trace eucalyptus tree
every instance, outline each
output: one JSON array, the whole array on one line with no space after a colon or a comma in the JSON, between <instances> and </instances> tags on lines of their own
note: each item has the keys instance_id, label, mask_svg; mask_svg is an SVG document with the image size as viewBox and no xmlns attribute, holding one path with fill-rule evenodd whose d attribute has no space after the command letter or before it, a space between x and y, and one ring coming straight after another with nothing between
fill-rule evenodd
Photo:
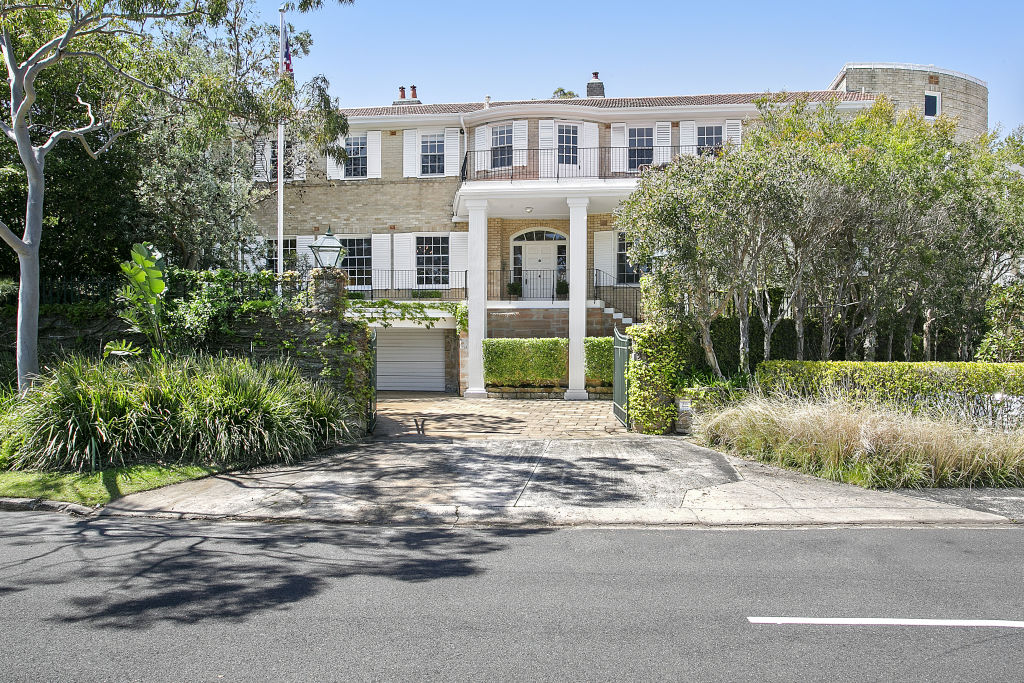
<instances>
[{"instance_id":1,"label":"eucalyptus tree","mask_svg":"<svg viewBox=\"0 0 1024 683\"><path fill-rule=\"evenodd\" d=\"M233 28L232 17L249 17L246 0L7 0L0 8L0 51L7 73L10 93L0 101L0 131L16 148L28 188L22 236L18 236L0 218L0 238L18 255L20 279L17 332L18 389L26 391L38 369L39 256L43 236L47 154L64 141L76 141L93 160L112 148L122 138L146 129L153 121L154 113L170 105L188 109L195 118L196 142L231 133L232 121L255 121L258 128L272 121L291 119L298 134L331 155L344 156L336 141L346 125L328 91L326 79L318 77L305 87L266 71L266 60L246 54L252 42ZM196 64L181 48L182 42L207 35L235 50L236 60L227 67L205 72L194 72ZM300 0L297 7L302 12L322 6L326 0ZM247 31L268 33L243 22Z\"/></svg>"}]
</instances>

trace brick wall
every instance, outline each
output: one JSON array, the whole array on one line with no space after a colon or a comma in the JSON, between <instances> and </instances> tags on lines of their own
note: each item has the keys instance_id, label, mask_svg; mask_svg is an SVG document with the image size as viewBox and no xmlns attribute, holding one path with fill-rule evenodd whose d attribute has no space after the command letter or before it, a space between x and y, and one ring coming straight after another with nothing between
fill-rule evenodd
<instances>
[{"instance_id":1,"label":"brick wall","mask_svg":"<svg viewBox=\"0 0 1024 683\"><path fill-rule=\"evenodd\" d=\"M569 219L522 219L488 218L488 270L508 270L511 266L511 239L517 233L530 229L555 230L569 236ZM607 214L588 214L588 223L587 266L588 271L593 268L594 258L594 232L614 229L614 215Z\"/></svg>"},{"instance_id":2,"label":"brick wall","mask_svg":"<svg viewBox=\"0 0 1024 683\"><path fill-rule=\"evenodd\" d=\"M492 338L540 338L555 337L568 338L568 308L530 308L526 309L492 310L488 312L487 337ZM587 336L611 336L616 324L622 326L621 321L616 321L611 314L606 314L601 308L587 308Z\"/></svg>"}]
</instances>

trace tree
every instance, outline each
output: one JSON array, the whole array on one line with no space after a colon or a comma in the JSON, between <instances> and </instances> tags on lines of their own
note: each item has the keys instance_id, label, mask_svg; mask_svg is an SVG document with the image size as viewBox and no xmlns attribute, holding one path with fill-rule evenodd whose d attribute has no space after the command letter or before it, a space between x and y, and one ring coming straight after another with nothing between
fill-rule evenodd
<instances>
[{"instance_id":1,"label":"tree","mask_svg":"<svg viewBox=\"0 0 1024 683\"><path fill-rule=\"evenodd\" d=\"M580 97L575 91L567 90L561 87L557 87L552 94L551 99L574 99Z\"/></svg>"},{"instance_id":2,"label":"tree","mask_svg":"<svg viewBox=\"0 0 1024 683\"><path fill-rule=\"evenodd\" d=\"M18 255L20 276L17 333L18 390L26 391L38 369L37 342L41 244L43 235L47 156L64 140L77 140L86 154L96 160L121 138L147 128L159 107L189 108L199 125L192 129L197 143L230 133L233 121L251 122L254 129L266 128L271 121L290 119L295 133L329 154L344 156L337 142L346 125L321 76L299 88L291 78L268 77L265 55L246 51L265 29L249 25L249 10L244 0L50 0L45 3L9 3L0 8L0 48L10 84L9 96L1 102L0 131L14 144L25 173L27 199L22 237L18 237L5 222L0 222L0 237ZM182 48L207 36L233 58L214 72L195 71L194 52ZM299 11L320 7L325 0L299 0Z\"/></svg>"}]
</instances>

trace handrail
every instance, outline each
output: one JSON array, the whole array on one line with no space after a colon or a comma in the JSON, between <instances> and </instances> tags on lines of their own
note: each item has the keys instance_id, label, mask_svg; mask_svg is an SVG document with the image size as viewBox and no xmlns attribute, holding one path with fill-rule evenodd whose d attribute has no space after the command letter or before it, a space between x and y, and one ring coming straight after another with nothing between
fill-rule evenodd
<instances>
[{"instance_id":1,"label":"handrail","mask_svg":"<svg viewBox=\"0 0 1024 683\"><path fill-rule=\"evenodd\" d=\"M624 147L563 147L517 149L507 146L466 152L461 171L464 181L474 181L551 179L556 180L582 178L612 179L617 178L635 178L647 169L669 163L678 156L716 155L722 150L719 146L673 145L669 146Z\"/></svg>"}]
</instances>

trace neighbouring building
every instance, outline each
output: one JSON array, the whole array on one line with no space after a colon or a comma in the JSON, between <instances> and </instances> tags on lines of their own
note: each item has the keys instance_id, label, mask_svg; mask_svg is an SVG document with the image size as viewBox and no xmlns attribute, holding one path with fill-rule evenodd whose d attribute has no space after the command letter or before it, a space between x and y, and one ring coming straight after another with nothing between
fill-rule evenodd
<instances>
[{"instance_id":1,"label":"neighbouring building","mask_svg":"<svg viewBox=\"0 0 1024 683\"><path fill-rule=\"evenodd\" d=\"M583 98L434 104L422 104L413 85L389 106L347 109L350 131L344 142L350 159L342 165L327 159L310 159L286 169L284 250L287 260L311 258L309 245L329 228L344 243L351 291L368 299L466 301L469 315L468 335L457 332L455 317L440 309L441 322L431 329L399 325L378 331L378 388L459 392L467 396L485 396L482 343L486 337L565 337L569 339L569 399L585 399L583 337L604 335L641 318L638 275L625 258L626 243L614 229L613 210L635 188L637 176L647 166L664 163L676 156L713 153L724 144L741 142L744 126L757 116L755 101L766 93L746 93L645 97L608 97L596 71ZM915 109L930 117L944 113L960 117L961 135L972 136L987 131L987 87L975 77L931 66L882 63L845 65L827 90L787 93L789 101L801 96L815 103L834 98L842 111L857 111L885 93L902 109ZM268 244L267 268L276 268L276 199L272 196L259 207L255 217ZM269 141L256 153L257 180L276 181L275 149Z\"/></svg>"}]
</instances>

